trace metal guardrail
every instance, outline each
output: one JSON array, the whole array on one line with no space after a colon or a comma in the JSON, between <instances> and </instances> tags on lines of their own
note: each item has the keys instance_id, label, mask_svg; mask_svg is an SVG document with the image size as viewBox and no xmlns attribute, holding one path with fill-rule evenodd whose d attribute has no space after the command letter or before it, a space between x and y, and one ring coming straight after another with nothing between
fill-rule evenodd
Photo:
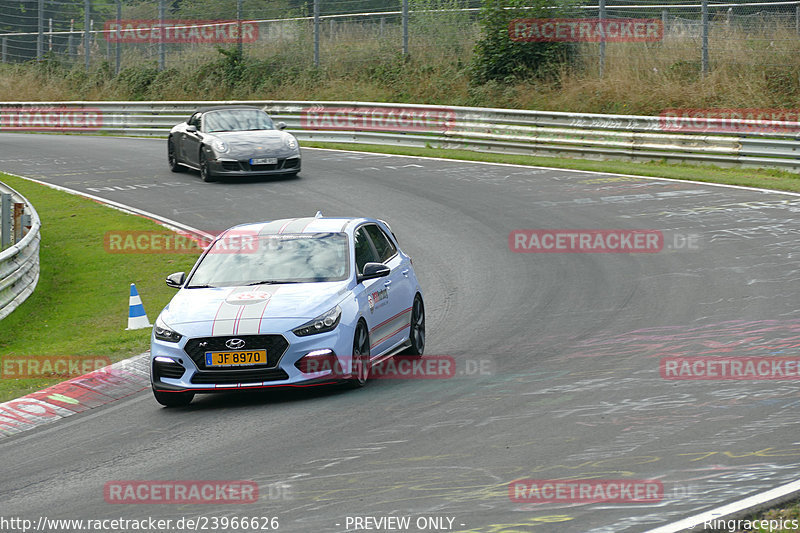
<instances>
[{"instance_id":1,"label":"metal guardrail","mask_svg":"<svg viewBox=\"0 0 800 533\"><path fill-rule=\"evenodd\" d=\"M0 131L18 129L39 129L54 117L70 113L83 113L94 118L80 119L91 126L63 121L58 124L75 126L74 131L144 136L166 136L170 127L186 118L199 107L211 105L246 104L262 107L278 121L284 121L299 140L327 142L446 148L545 156L640 161L665 161L675 163L707 163L723 166L770 167L800 172L798 135L800 122L771 122L691 117L689 128L683 128L687 123L654 116L584 114L563 112L360 102L262 101L227 101L205 102L167 101L163 102L24 102L0 103ZM330 126L320 127L313 120L314 114L327 117ZM373 117L379 118L377 127L358 127ZM425 127L416 127L412 121L427 116Z\"/></svg>"},{"instance_id":2,"label":"metal guardrail","mask_svg":"<svg viewBox=\"0 0 800 533\"><path fill-rule=\"evenodd\" d=\"M31 227L21 240L0 252L0 321L8 315L30 296L37 284L39 277L39 265L40 229L41 225L38 215L30 202L12 188L0 182L0 193L10 193L14 202L24 203L26 214L30 216Z\"/></svg>"}]
</instances>

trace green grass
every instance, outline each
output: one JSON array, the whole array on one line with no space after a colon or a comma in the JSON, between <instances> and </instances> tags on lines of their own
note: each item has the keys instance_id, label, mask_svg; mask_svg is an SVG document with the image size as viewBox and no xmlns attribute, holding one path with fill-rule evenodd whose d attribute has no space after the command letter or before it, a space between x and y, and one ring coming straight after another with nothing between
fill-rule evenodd
<instances>
[{"instance_id":1,"label":"green grass","mask_svg":"<svg viewBox=\"0 0 800 533\"><path fill-rule=\"evenodd\" d=\"M754 529L740 530L736 533L782 533L797 532L798 528L792 526L794 521L800 524L800 501L796 501L765 511L749 517L747 519L757 523L758 527ZM769 523L765 529L761 527L761 520L772 521L781 521L785 525L790 526L786 528L769 529Z\"/></svg>"},{"instance_id":2,"label":"green grass","mask_svg":"<svg viewBox=\"0 0 800 533\"><path fill-rule=\"evenodd\" d=\"M774 169L758 169L724 168L708 165L669 164L660 162L636 163L621 161L599 161L478 152L466 150L403 147L340 143L303 142L301 146L323 148L452 159L550 167L610 173L627 174L753 187L786 191L800 192L800 174Z\"/></svg>"},{"instance_id":3,"label":"green grass","mask_svg":"<svg viewBox=\"0 0 800 533\"><path fill-rule=\"evenodd\" d=\"M0 174L0 180L19 191L34 205L42 220L41 271L37 289L22 305L0 322L0 364L5 356L24 357L49 356L104 356L117 361L148 350L150 329L127 331L129 284L135 282L151 322L175 292L164 284L165 276L175 271L188 270L198 257L194 254L112 254L105 251L104 236L107 231L168 231L148 219L123 213L86 199L59 191L16 177ZM62 379L0 379L0 402L52 385Z\"/></svg>"}]
</instances>

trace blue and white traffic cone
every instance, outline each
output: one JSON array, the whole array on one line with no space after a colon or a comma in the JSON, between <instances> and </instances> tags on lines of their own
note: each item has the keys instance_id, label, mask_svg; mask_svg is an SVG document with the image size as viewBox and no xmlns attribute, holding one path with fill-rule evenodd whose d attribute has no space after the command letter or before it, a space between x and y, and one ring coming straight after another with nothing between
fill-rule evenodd
<instances>
[{"instance_id":1,"label":"blue and white traffic cone","mask_svg":"<svg viewBox=\"0 0 800 533\"><path fill-rule=\"evenodd\" d=\"M136 288L135 284L131 283L130 288L129 309L128 326L125 330L132 330L152 327L152 324L150 324L145 311L140 297Z\"/></svg>"}]
</instances>

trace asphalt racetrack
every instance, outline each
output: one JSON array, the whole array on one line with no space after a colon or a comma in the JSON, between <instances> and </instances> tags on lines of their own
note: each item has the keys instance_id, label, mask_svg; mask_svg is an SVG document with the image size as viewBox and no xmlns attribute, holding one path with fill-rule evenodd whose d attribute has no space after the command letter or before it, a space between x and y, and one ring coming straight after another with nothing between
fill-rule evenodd
<instances>
[{"instance_id":1,"label":"asphalt racetrack","mask_svg":"<svg viewBox=\"0 0 800 533\"><path fill-rule=\"evenodd\" d=\"M353 517L408 516L413 526L419 517L443 520L425 531L639 532L796 479L800 466L799 389L797 380L676 380L663 378L658 365L667 357L796 356L800 345L799 197L785 194L590 173L306 149L299 179L203 183L196 172L169 173L164 140L77 136L3 134L0 138L0 170L35 178L155 213L205 231L218 231L240 222L315 215L374 216L388 220L413 262L425 293L428 341L425 355L453 356L459 372L448 379L379 379L358 390L299 390L197 397L188 409L162 409L148 392L0 441L0 514L36 518L84 518L279 517L279 531L353 531ZM104 502L103 487L110 480L253 480L262 495L256 504L164 505L114 505ZM514 253L508 235L518 229L641 229L662 231L664 248L656 253ZM603 479L660 480L663 496L650 502L512 501L508 484L517 479L552 480ZM165 255L164 275L172 273ZM147 308L152 321L159 310Z\"/></svg>"}]
</instances>

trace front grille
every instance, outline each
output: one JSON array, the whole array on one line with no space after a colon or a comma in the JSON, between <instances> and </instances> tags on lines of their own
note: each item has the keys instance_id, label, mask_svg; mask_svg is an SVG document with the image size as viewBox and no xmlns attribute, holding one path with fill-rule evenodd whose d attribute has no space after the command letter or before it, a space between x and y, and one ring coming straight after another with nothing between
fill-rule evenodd
<instances>
[{"instance_id":1,"label":"front grille","mask_svg":"<svg viewBox=\"0 0 800 533\"><path fill-rule=\"evenodd\" d=\"M156 379L161 378L167 378L180 379L183 375L186 369L181 365L175 362L168 363L167 362L153 361L153 374Z\"/></svg>"},{"instance_id":2,"label":"front grille","mask_svg":"<svg viewBox=\"0 0 800 533\"><path fill-rule=\"evenodd\" d=\"M276 170L280 168L280 162L277 164L251 165L249 165L251 171L269 171Z\"/></svg>"},{"instance_id":3,"label":"front grille","mask_svg":"<svg viewBox=\"0 0 800 533\"><path fill-rule=\"evenodd\" d=\"M223 169L227 171L240 171L241 169L239 162L235 161L223 161L222 164Z\"/></svg>"},{"instance_id":4,"label":"front grille","mask_svg":"<svg viewBox=\"0 0 800 533\"><path fill-rule=\"evenodd\" d=\"M282 335L241 335L239 336L227 336L196 338L189 340L183 349L201 370L208 370L217 373L231 371L229 367L224 370L210 369L206 366L205 353L211 351L234 351L224 345L228 339L240 339L246 342L242 350L267 349L267 367L276 367L280 359L290 345ZM246 366L236 367L245 369L250 368L265 369L261 366Z\"/></svg>"},{"instance_id":5,"label":"front grille","mask_svg":"<svg viewBox=\"0 0 800 533\"><path fill-rule=\"evenodd\" d=\"M250 165L249 161L241 161L237 163L238 167L245 171L261 172L287 169L298 168L300 164L300 158L295 158L287 159L279 158L277 164L259 165ZM229 170L239 170L239 168L232 168Z\"/></svg>"},{"instance_id":6,"label":"front grille","mask_svg":"<svg viewBox=\"0 0 800 533\"><path fill-rule=\"evenodd\" d=\"M194 374L191 380L192 384L228 384L251 383L258 383L268 381L276 381L288 379L288 374L283 370L278 368L276 369L264 369L230 370L198 371Z\"/></svg>"}]
</instances>

